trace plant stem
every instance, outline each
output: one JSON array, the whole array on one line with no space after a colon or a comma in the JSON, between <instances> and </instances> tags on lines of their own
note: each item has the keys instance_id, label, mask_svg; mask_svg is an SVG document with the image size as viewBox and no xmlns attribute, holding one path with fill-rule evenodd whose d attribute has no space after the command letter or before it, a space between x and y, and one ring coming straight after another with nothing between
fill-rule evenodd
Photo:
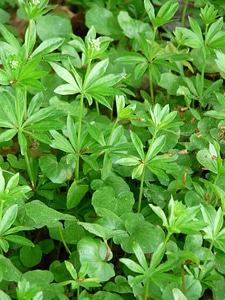
<instances>
[{"instance_id":1,"label":"plant stem","mask_svg":"<svg viewBox=\"0 0 225 300\"><path fill-rule=\"evenodd\" d=\"M143 192L143 187L144 183L145 173L146 166L144 165L143 171L142 173L140 187L139 191L138 206L137 212L140 213L141 209L142 198Z\"/></svg>"},{"instance_id":2,"label":"plant stem","mask_svg":"<svg viewBox=\"0 0 225 300\"><path fill-rule=\"evenodd\" d=\"M19 93L22 92L16 85L15 90L15 101L17 118L18 128L18 132L22 132L20 133L23 134L22 121L23 118L24 120L26 115L27 109L27 93L26 89L23 93L23 105L21 105ZM24 155L26 166L27 173L31 182L32 189L35 190L34 176L33 175L30 161L28 151L28 149L26 149L26 151L24 154ZM24 115L21 115L21 106L25 109L22 110L22 114Z\"/></svg>"},{"instance_id":3,"label":"plant stem","mask_svg":"<svg viewBox=\"0 0 225 300\"><path fill-rule=\"evenodd\" d=\"M184 4L182 13L181 26L184 27L185 25L185 18L187 9L189 2L189 0L186 0Z\"/></svg>"},{"instance_id":4,"label":"plant stem","mask_svg":"<svg viewBox=\"0 0 225 300\"><path fill-rule=\"evenodd\" d=\"M186 288L185 279L184 274L185 276L184 268L184 264L182 264L181 267L181 272L182 286L182 291L185 296L187 295L186 292Z\"/></svg>"},{"instance_id":5,"label":"plant stem","mask_svg":"<svg viewBox=\"0 0 225 300\"><path fill-rule=\"evenodd\" d=\"M153 29L153 33L151 43L151 47L149 57L149 80L150 96L152 105L154 105L154 97L153 82L153 78L152 74L151 65L153 62L154 45L156 36L157 28L158 27L154 27Z\"/></svg>"},{"instance_id":6,"label":"plant stem","mask_svg":"<svg viewBox=\"0 0 225 300\"><path fill-rule=\"evenodd\" d=\"M151 69L151 62L149 65L149 82L150 96L151 102L153 106L154 104L154 96L153 81Z\"/></svg>"},{"instance_id":7,"label":"plant stem","mask_svg":"<svg viewBox=\"0 0 225 300\"><path fill-rule=\"evenodd\" d=\"M76 164L76 168L75 173L76 179L78 182L79 178L79 166L80 160L81 142L82 122L83 113L84 97L85 84L89 73L90 72L91 64L91 58L88 62L87 68L83 84L81 94L80 102L80 106L78 124L77 142L77 149L78 155Z\"/></svg>"},{"instance_id":8,"label":"plant stem","mask_svg":"<svg viewBox=\"0 0 225 300\"><path fill-rule=\"evenodd\" d=\"M150 281L150 279L149 277L146 281L145 287L144 300L148 300L148 293Z\"/></svg>"},{"instance_id":9,"label":"plant stem","mask_svg":"<svg viewBox=\"0 0 225 300\"><path fill-rule=\"evenodd\" d=\"M77 300L81 299L80 298L80 286L78 286L77 289Z\"/></svg>"}]
</instances>

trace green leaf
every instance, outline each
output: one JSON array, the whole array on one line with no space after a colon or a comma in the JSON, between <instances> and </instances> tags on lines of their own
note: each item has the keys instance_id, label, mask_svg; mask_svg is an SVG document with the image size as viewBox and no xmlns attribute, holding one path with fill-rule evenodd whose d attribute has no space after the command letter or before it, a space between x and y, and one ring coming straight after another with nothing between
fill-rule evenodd
<instances>
[{"instance_id":1,"label":"green leaf","mask_svg":"<svg viewBox=\"0 0 225 300\"><path fill-rule=\"evenodd\" d=\"M18 143L20 147L21 154L24 155L26 152L27 154L27 139L23 132L20 132L19 130L18 135Z\"/></svg>"},{"instance_id":2,"label":"green leaf","mask_svg":"<svg viewBox=\"0 0 225 300\"><path fill-rule=\"evenodd\" d=\"M85 236L85 232L83 228L78 223L75 219L71 220L66 220L62 226L61 222L58 227L53 227L49 228L49 230L50 236L52 240L57 240L61 242L65 242L69 244L76 245L80 239L84 237Z\"/></svg>"},{"instance_id":3,"label":"green leaf","mask_svg":"<svg viewBox=\"0 0 225 300\"><path fill-rule=\"evenodd\" d=\"M3 37L6 41L9 44L13 47L15 52L19 51L20 45L17 39L13 34L8 31L4 25L0 23L0 31Z\"/></svg>"},{"instance_id":4,"label":"green leaf","mask_svg":"<svg viewBox=\"0 0 225 300\"><path fill-rule=\"evenodd\" d=\"M134 146L142 161L146 160L145 159L145 155L143 149L143 145L140 139L137 134L132 131L130 133L132 142Z\"/></svg>"},{"instance_id":5,"label":"green leaf","mask_svg":"<svg viewBox=\"0 0 225 300\"><path fill-rule=\"evenodd\" d=\"M153 204L149 204L149 205L153 211L157 214L160 219L162 220L163 224L164 227L168 228L169 224L168 224L166 216L164 212L161 208L162 207L151 205Z\"/></svg>"},{"instance_id":6,"label":"green leaf","mask_svg":"<svg viewBox=\"0 0 225 300\"><path fill-rule=\"evenodd\" d=\"M194 48L199 48L204 47L204 43L201 29L198 23L193 19L189 17L189 21L191 26L192 26L192 30L185 28L177 28L177 31L181 33L184 37L185 39L183 43L188 46Z\"/></svg>"},{"instance_id":7,"label":"green leaf","mask_svg":"<svg viewBox=\"0 0 225 300\"><path fill-rule=\"evenodd\" d=\"M130 259L125 258L121 258L120 261L121 262L127 266L130 270L136 273L138 273L143 274L145 271L140 265Z\"/></svg>"},{"instance_id":8,"label":"green leaf","mask_svg":"<svg viewBox=\"0 0 225 300\"><path fill-rule=\"evenodd\" d=\"M54 139L55 140L51 141L51 147L62 150L63 151L67 153L74 153L75 151L74 149L68 140L69 139L67 139L57 131L55 130L51 130L50 132Z\"/></svg>"},{"instance_id":9,"label":"green leaf","mask_svg":"<svg viewBox=\"0 0 225 300\"><path fill-rule=\"evenodd\" d=\"M72 32L72 28L71 23L67 14L61 14L63 13L58 14L54 13L55 14L48 14L37 19L37 33L41 40L45 41L52 38L64 38L69 39L70 35ZM46 25L49 29L50 30L46 30Z\"/></svg>"},{"instance_id":10,"label":"green leaf","mask_svg":"<svg viewBox=\"0 0 225 300\"><path fill-rule=\"evenodd\" d=\"M133 245L133 250L139 263L145 271L148 269L148 265L144 254L141 248L138 244L139 243L134 242Z\"/></svg>"},{"instance_id":11,"label":"green leaf","mask_svg":"<svg viewBox=\"0 0 225 300\"><path fill-rule=\"evenodd\" d=\"M218 210L217 210L214 222L214 233L215 237L219 235L219 233L223 225L223 213L221 208L220 206Z\"/></svg>"},{"instance_id":12,"label":"green leaf","mask_svg":"<svg viewBox=\"0 0 225 300\"><path fill-rule=\"evenodd\" d=\"M186 296L177 288L174 288L172 292L173 292L173 294L174 300L187 300Z\"/></svg>"},{"instance_id":13,"label":"green leaf","mask_svg":"<svg viewBox=\"0 0 225 300\"><path fill-rule=\"evenodd\" d=\"M127 11L120 11L118 15L118 22L123 31L124 35L131 39L137 38L140 33L143 32L150 32L152 31L150 27L147 23L140 21L136 19L131 18Z\"/></svg>"},{"instance_id":14,"label":"green leaf","mask_svg":"<svg viewBox=\"0 0 225 300\"><path fill-rule=\"evenodd\" d=\"M42 56L51 52L55 50L60 47L63 43L64 42L64 38L61 38L57 37L55 38L50 38L44 41L33 51L32 56L33 57L38 56L36 55L40 55Z\"/></svg>"},{"instance_id":15,"label":"green leaf","mask_svg":"<svg viewBox=\"0 0 225 300\"><path fill-rule=\"evenodd\" d=\"M223 78L225 78L225 54L222 52L218 50L215 51L217 59L215 59L215 61Z\"/></svg>"},{"instance_id":16,"label":"green leaf","mask_svg":"<svg viewBox=\"0 0 225 300\"><path fill-rule=\"evenodd\" d=\"M157 14L156 19L155 17L152 21L152 25L153 24L155 28L157 28L173 20L171 20L178 8L178 3L173 3L173 1L166 1L160 8Z\"/></svg>"},{"instance_id":17,"label":"green leaf","mask_svg":"<svg viewBox=\"0 0 225 300\"><path fill-rule=\"evenodd\" d=\"M55 156L51 154L49 155L41 156L39 159L39 164L42 171L45 176L55 183L62 183L70 179L75 169L75 161L71 164L72 163L67 163L67 159L66 156L62 157L58 163L56 156Z\"/></svg>"},{"instance_id":18,"label":"green leaf","mask_svg":"<svg viewBox=\"0 0 225 300\"><path fill-rule=\"evenodd\" d=\"M37 228L41 227L46 226L50 228L52 227L56 227L60 226L60 224L59 220L69 220L75 222L76 222L76 219L72 215L66 214L61 213L49 207L40 201L36 200L33 200L33 201L27 204L26 203L25 210L26 214L30 220L28 219L29 222Z\"/></svg>"},{"instance_id":19,"label":"green leaf","mask_svg":"<svg viewBox=\"0 0 225 300\"><path fill-rule=\"evenodd\" d=\"M150 1L148 0L144 0L144 6L147 13L151 22L153 23L153 22L155 18L155 12L154 7Z\"/></svg>"},{"instance_id":20,"label":"green leaf","mask_svg":"<svg viewBox=\"0 0 225 300\"><path fill-rule=\"evenodd\" d=\"M23 127L30 126L32 126L34 122L35 123L39 123L44 120L49 121L47 120L51 118L50 117L54 118L59 117L60 113L62 116L61 112L57 111L54 106L48 106L50 107L43 108L38 111L34 113L24 122Z\"/></svg>"},{"instance_id":21,"label":"green leaf","mask_svg":"<svg viewBox=\"0 0 225 300\"><path fill-rule=\"evenodd\" d=\"M184 85L183 79L181 77L171 73L162 73L160 79L159 85L167 90L168 93L172 95L176 95L177 91L180 86Z\"/></svg>"},{"instance_id":22,"label":"green leaf","mask_svg":"<svg viewBox=\"0 0 225 300\"><path fill-rule=\"evenodd\" d=\"M100 237L104 239L109 239L113 237L116 233L112 230L108 228L106 228L98 224L94 223L83 222L79 222L79 226L80 224L84 229L93 234L96 236Z\"/></svg>"},{"instance_id":23,"label":"green leaf","mask_svg":"<svg viewBox=\"0 0 225 300\"><path fill-rule=\"evenodd\" d=\"M3 114L4 117L4 114L7 120L8 118L8 120L13 126L17 126L18 124L16 115L15 110L15 100L13 95L9 91L4 89L0 89L1 95L1 106Z\"/></svg>"},{"instance_id":24,"label":"green leaf","mask_svg":"<svg viewBox=\"0 0 225 300\"><path fill-rule=\"evenodd\" d=\"M121 216L121 219L124 220L128 236L124 237L114 237L115 243L120 243L122 248L125 252L132 253L134 252L133 247L133 242L138 243L144 253L150 253L155 251L158 247L164 240L165 236L163 230L159 227L152 224L144 220L142 215L138 214L128 213ZM148 241L151 240L151 243Z\"/></svg>"},{"instance_id":25,"label":"green leaf","mask_svg":"<svg viewBox=\"0 0 225 300\"><path fill-rule=\"evenodd\" d=\"M74 90L80 91L80 88L82 87L79 87L76 81L70 72L66 69L55 63L51 62L50 64L51 66L59 77L66 81L70 86L74 88Z\"/></svg>"},{"instance_id":26,"label":"green leaf","mask_svg":"<svg viewBox=\"0 0 225 300\"><path fill-rule=\"evenodd\" d=\"M16 235L6 235L4 238L9 241L13 243L25 246L34 247L34 244L28 239L22 236Z\"/></svg>"},{"instance_id":27,"label":"green leaf","mask_svg":"<svg viewBox=\"0 0 225 300\"><path fill-rule=\"evenodd\" d=\"M29 25L25 33L25 45L27 56L28 57L29 57L35 45L36 41L36 25L34 21L35 20L30 20Z\"/></svg>"},{"instance_id":28,"label":"green leaf","mask_svg":"<svg viewBox=\"0 0 225 300\"><path fill-rule=\"evenodd\" d=\"M101 79L105 72L107 67L108 67L109 61L108 59L105 59L95 64L88 75L88 76L85 82L85 90L87 90L91 88L93 85L93 88L96 84L96 81L100 79Z\"/></svg>"},{"instance_id":29,"label":"green leaf","mask_svg":"<svg viewBox=\"0 0 225 300\"><path fill-rule=\"evenodd\" d=\"M0 70L0 84L3 85L9 85L10 79L10 77L8 76L7 72L3 71L5 70Z\"/></svg>"},{"instance_id":30,"label":"green leaf","mask_svg":"<svg viewBox=\"0 0 225 300\"><path fill-rule=\"evenodd\" d=\"M69 139L74 150L78 151L81 149L78 149L77 140L77 130L75 122L74 122L72 117L69 115L68 114L67 121L67 131Z\"/></svg>"},{"instance_id":31,"label":"green leaf","mask_svg":"<svg viewBox=\"0 0 225 300\"><path fill-rule=\"evenodd\" d=\"M38 244L33 247L27 246L23 246L20 250L20 257L21 261L24 265L26 267L30 268L35 266L40 263L42 256L42 252L39 245Z\"/></svg>"},{"instance_id":32,"label":"green leaf","mask_svg":"<svg viewBox=\"0 0 225 300\"><path fill-rule=\"evenodd\" d=\"M95 26L94 27L99 34L109 36L115 39L120 39L122 35L122 32L120 27L119 26L116 16L112 11L100 6L93 6L88 10L87 11L85 17L86 25L90 28L91 26ZM96 18L96 15L101 15L101 18Z\"/></svg>"},{"instance_id":33,"label":"green leaf","mask_svg":"<svg viewBox=\"0 0 225 300\"><path fill-rule=\"evenodd\" d=\"M86 184L78 184L77 182L73 182L70 186L68 191L67 196L66 204L68 209L70 209L76 207L84 197L88 191L89 190L89 186Z\"/></svg>"},{"instance_id":34,"label":"green leaf","mask_svg":"<svg viewBox=\"0 0 225 300\"><path fill-rule=\"evenodd\" d=\"M214 146L210 143L209 145L209 149L205 149L207 148L200 150L197 154L197 159L200 164L207 169L216 174L218 174L219 170L217 160L218 160L217 153Z\"/></svg>"},{"instance_id":35,"label":"green leaf","mask_svg":"<svg viewBox=\"0 0 225 300\"><path fill-rule=\"evenodd\" d=\"M5 179L3 175L2 168L0 168L0 193L3 193L5 189Z\"/></svg>"},{"instance_id":36,"label":"green leaf","mask_svg":"<svg viewBox=\"0 0 225 300\"><path fill-rule=\"evenodd\" d=\"M106 208L110 210L119 216L126 212L127 212L131 211L134 203L134 199L133 195L130 191L126 191L120 192L117 196L113 188L109 186L105 186L94 192L92 199L92 204L96 210L99 208Z\"/></svg>"},{"instance_id":37,"label":"green leaf","mask_svg":"<svg viewBox=\"0 0 225 300\"><path fill-rule=\"evenodd\" d=\"M9 282L11 281L18 282L20 279L22 274L21 273L13 264L9 258L7 258L0 254L0 259L1 271L3 274L3 278L4 280Z\"/></svg>"},{"instance_id":38,"label":"green leaf","mask_svg":"<svg viewBox=\"0 0 225 300\"><path fill-rule=\"evenodd\" d=\"M104 146L106 145L103 133L98 128L93 125L95 124L88 124L88 131L92 138L97 141L100 145Z\"/></svg>"},{"instance_id":39,"label":"green leaf","mask_svg":"<svg viewBox=\"0 0 225 300\"><path fill-rule=\"evenodd\" d=\"M205 40L206 46L212 49L219 48L223 48L223 41L225 36L225 32L222 30L221 29L223 25L223 19L222 17L220 18L211 24L206 34Z\"/></svg>"},{"instance_id":40,"label":"green leaf","mask_svg":"<svg viewBox=\"0 0 225 300\"><path fill-rule=\"evenodd\" d=\"M124 56L116 58L116 60L114 61L126 64L130 64L134 65L132 64L146 63L146 58L144 57L140 54L135 52L130 52L132 53L125 54Z\"/></svg>"},{"instance_id":41,"label":"green leaf","mask_svg":"<svg viewBox=\"0 0 225 300\"><path fill-rule=\"evenodd\" d=\"M150 152L149 150L146 156L146 160L148 161L152 159L150 158L152 158L159 153L165 144L166 140L166 136L164 135L162 135L155 139L153 143L152 143L150 147Z\"/></svg>"},{"instance_id":42,"label":"green leaf","mask_svg":"<svg viewBox=\"0 0 225 300\"><path fill-rule=\"evenodd\" d=\"M86 263L88 264L87 273L90 277L96 277L100 279L100 281L107 281L115 275L113 267L113 265L106 262L113 257L110 249L107 248L105 243L98 239L92 239L91 237L87 236L78 242L77 246L79 253L80 257L80 261L82 265Z\"/></svg>"},{"instance_id":43,"label":"green leaf","mask_svg":"<svg viewBox=\"0 0 225 300\"><path fill-rule=\"evenodd\" d=\"M74 280L78 279L77 278L77 272L72 263L68 261L65 261L65 264L68 271Z\"/></svg>"},{"instance_id":44,"label":"green leaf","mask_svg":"<svg viewBox=\"0 0 225 300\"><path fill-rule=\"evenodd\" d=\"M13 205L9 208L7 210L4 214L1 221L0 226L0 235L4 234L13 224L17 216L18 209L18 205L14 204L16 205Z\"/></svg>"},{"instance_id":45,"label":"green leaf","mask_svg":"<svg viewBox=\"0 0 225 300\"><path fill-rule=\"evenodd\" d=\"M0 298L3 300L11 300L11 299L7 294L2 291L0 291Z\"/></svg>"},{"instance_id":46,"label":"green leaf","mask_svg":"<svg viewBox=\"0 0 225 300\"><path fill-rule=\"evenodd\" d=\"M72 95L76 94L80 92L80 90L77 86L76 84L76 86L69 84L63 84L59 86L53 91L56 93L62 95Z\"/></svg>"}]
</instances>

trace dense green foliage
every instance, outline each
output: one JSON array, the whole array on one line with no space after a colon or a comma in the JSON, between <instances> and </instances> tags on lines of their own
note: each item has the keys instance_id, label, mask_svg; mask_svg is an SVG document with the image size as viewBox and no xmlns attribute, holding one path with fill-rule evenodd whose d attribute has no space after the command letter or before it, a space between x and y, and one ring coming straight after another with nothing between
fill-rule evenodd
<instances>
[{"instance_id":1,"label":"dense green foliage","mask_svg":"<svg viewBox=\"0 0 225 300\"><path fill-rule=\"evenodd\" d=\"M24 35L16 30L8 13L15 5L15 1L3 1L0 12L0 185L0 300L102 299L106 300L133 299L176 300L225 299L225 228L224 224L225 202L225 98L224 93L225 63L225 26L223 18L225 11L224 1L197 0L181 6L179 1L122 0L66 1L67 6L75 7L79 14L85 14L82 35L75 31L68 15L47 0L18 0L17 18L26 22Z\"/></svg>"}]
</instances>

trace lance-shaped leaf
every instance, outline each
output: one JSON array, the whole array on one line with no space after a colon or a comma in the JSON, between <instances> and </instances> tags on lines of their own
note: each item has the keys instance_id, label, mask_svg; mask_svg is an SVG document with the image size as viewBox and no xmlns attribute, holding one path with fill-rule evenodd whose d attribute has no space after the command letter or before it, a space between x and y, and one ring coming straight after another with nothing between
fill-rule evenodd
<instances>
[{"instance_id":1,"label":"lance-shaped leaf","mask_svg":"<svg viewBox=\"0 0 225 300\"><path fill-rule=\"evenodd\" d=\"M130 133L132 142L136 150L139 155L141 160L144 161L145 159L145 154L144 154L142 141L140 139L137 134L132 131Z\"/></svg>"},{"instance_id":2,"label":"lance-shaped leaf","mask_svg":"<svg viewBox=\"0 0 225 300\"><path fill-rule=\"evenodd\" d=\"M58 86L55 90L55 92L61 94L75 94L80 92L81 90L81 86L79 86L80 79L78 73L76 74L77 78L74 78L70 72L65 68L55 63L51 62L50 64L59 77L66 81L69 84L65 84Z\"/></svg>"},{"instance_id":3,"label":"lance-shaped leaf","mask_svg":"<svg viewBox=\"0 0 225 300\"><path fill-rule=\"evenodd\" d=\"M18 205L12 205L11 207L7 209L7 210L4 214L1 221L0 226L0 235L4 234L4 232L8 230L13 224L17 216L18 209Z\"/></svg>"}]
</instances>

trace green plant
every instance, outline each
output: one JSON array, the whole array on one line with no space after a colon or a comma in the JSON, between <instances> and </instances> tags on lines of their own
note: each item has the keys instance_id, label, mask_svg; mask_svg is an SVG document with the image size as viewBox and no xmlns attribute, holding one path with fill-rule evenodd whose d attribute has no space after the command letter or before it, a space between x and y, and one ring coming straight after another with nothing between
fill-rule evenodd
<instances>
[{"instance_id":1,"label":"green plant","mask_svg":"<svg viewBox=\"0 0 225 300\"><path fill-rule=\"evenodd\" d=\"M0 27L0 89L1 95L0 130L0 299L32 299L55 300L77 299L142 300L146 299L167 300L189 299L196 300L206 298L223 299L225 284L224 212L225 208L224 180L225 128L223 81L225 75L224 32L224 5L218 1L186 1L180 16L179 1L150 0L142 1L65 1L68 11L72 3L85 14L85 23L88 28L85 38L72 34L72 23L68 16L55 10L54 2L18 0L17 18L26 20L24 34L19 27L15 30L6 11L0 12L2 16ZM188 16L190 27L184 28L184 21ZM178 17L182 27L172 23ZM194 17L189 17L189 3Z\"/></svg>"}]
</instances>

